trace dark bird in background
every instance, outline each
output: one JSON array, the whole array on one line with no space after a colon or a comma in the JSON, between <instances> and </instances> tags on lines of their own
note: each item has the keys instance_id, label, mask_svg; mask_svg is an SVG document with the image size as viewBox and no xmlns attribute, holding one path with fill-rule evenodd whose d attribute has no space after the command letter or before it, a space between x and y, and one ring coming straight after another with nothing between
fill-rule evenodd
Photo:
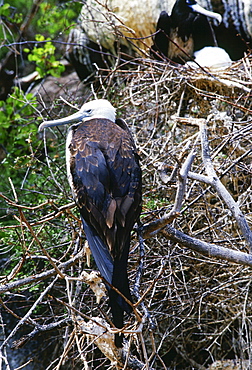
<instances>
[{"instance_id":1,"label":"dark bird in background","mask_svg":"<svg viewBox=\"0 0 252 370\"><path fill-rule=\"evenodd\" d=\"M154 43L151 48L151 54L157 59L162 59L167 58L177 63L183 64L193 56L194 52L203 48L206 46L217 46L214 33L211 25L207 17L215 18L219 24L222 20L221 15L207 10L203 8L193 0L177 0L173 8L170 17L166 11L162 11L159 17L157 25L157 32L154 38ZM179 48L171 41L169 39L173 40L180 48Z\"/></svg>"},{"instance_id":2,"label":"dark bird in background","mask_svg":"<svg viewBox=\"0 0 252 370\"><path fill-rule=\"evenodd\" d=\"M125 122L115 117L115 108L106 100L101 99L88 102L81 107L80 111L68 117L56 120L43 122L39 128L39 132L45 128L75 122L68 130L66 146L66 157L68 178L74 198L79 208L84 229L91 251L102 277L108 282L107 286L114 325L119 329L123 328L123 314L132 312L132 307L114 290L108 285L110 284L119 290L131 303L132 301L127 273L127 265L130 243L130 235L135 223L139 221L142 197L141 190L142 185L141 174L138 157L133 139ZM116 333L115 341L116 347L121 347L123 336Z\"/></svg>"}]
</instances>

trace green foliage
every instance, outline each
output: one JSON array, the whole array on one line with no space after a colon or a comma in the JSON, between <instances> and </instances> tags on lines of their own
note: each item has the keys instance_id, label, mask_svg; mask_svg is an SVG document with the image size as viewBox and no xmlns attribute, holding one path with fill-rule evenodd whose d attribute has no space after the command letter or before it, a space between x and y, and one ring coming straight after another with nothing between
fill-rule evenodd
<instances>
[{"instance_id":1,"label":"green foliage","mask_svg":"<svg viewBox=\"0 0 252 370\"><path fill-rule=\"evenodd\" d=\"M15 157L27 153L27 143L35 139L35 134L37 131L37 124L29 122L29 118L33 115L37 105L36 98L31 94L25 94L17 87L15 87L12 94L8 97L6 101L0 101L0 123L1 121L0 140L1 144L6 148L7 152Z\"/></svg>"},{"instance_id":2,"label":"green foliage","mask_svg":"<svg viewBox=\"0 0 252 370\"><path fill-rule=\"evenodd\" d=\"M10 4L6 3L7 4L3 4L0 8L0 16L8 17L10 13Z\"/></svg>"},{"instance_id":3,"label":"green foliage","mask_svg":"<svg viewBox=\"0 0 252 370\"><path fill-rule=\"evenodd\" d=\"M29 26L33 34L39 33L48 39L52 40L62 35L66 36L70 29L71 25L74 25L80 11L82 4L81 2L71 1L64 3L54 0L46 2L42 2L39 7L37 14L32 18L30 26ZM33 0L12 0L11 3L6 3L0 7L0 15L3 19L0 25L0 39L4 40L4 44L8 45L9 43L13 43L19 36L19 28L31 10L33 5ZM0 51L0 58L4 57L9 49L6 47L2 47ZM10 25L14 25L11 28Z\"/></svg>"},{"instance_id":4,"label":"green foliage","mask_svg":"<svg viewBox=\"0 0 252 370\"><path fill-rule=\"evenodd\" d=\"M37 104L35 98L30 94L25 94L15 87L13 94L4 102L0 101L0 142L5 148L7 152L7 156L0 165L0 182L1 186L0 191L9 198L13 199L13 192L8 178L10 178L16 192L19 203L30 206L40 204L45 202L47 196L55 200L58 207L68 201L64 199L69 189L60 191L51 175L53 173L59 182L66 183L65 164L64 156L65 146L64 140L62 140L62 144L54 139L48 139L48 151L51 170L49 169L45 159L43 148L43 140L38 134L38 129L39 119L34 120L34 114ZM7 206L3 199L0 198L0 222L2 225L15 224L13 216L17 211ZM27 215L28 219L36 217L38 212L29 211ZM0 239L5 236L8 239L8 233L5 235L0 235Z\"/></svg>"},{"instance_id":5,"label":"green foliage","mask_svg":"<svg viewBox=\"0 0 252 370\"><path fill-rule=\"evenodd\" d=\"M145 199L144 207L149 210L155 210L159 209L163 207L166 207L169 203L166 198L154 197L153 195L153 198L150 198L146 196Z\"/></svg>"},{"instance_id":6,"label":"green foliage","mask_svg":"<svg viewBox=\"0 0 252 370\"><path fill-rule=\"evenodd\" d=\"M11 19L11 22L18 24L22 21L23 18L22 13L16 13L12 14L12 8L11 8L9 3L4 3L0 8L0 16L5 17L9 22Z\"/></svg>"},{"instance_id":7,"label":"green foliage","mask_svg":"<svg viewBox=\"0 0 252 370\"><path fill-rule=\"evenodd\" d=\"M68 2L61 4L57 4L56 1L52 1L48 2L43 2L40 6L40 10L39 17L37 21L37 27L38 31L44 34L49 32L51 38L56 37L58 33L63 32L68 32L69 28L75 21L80 11L82 4L77 2Z\"/></svg>"},{"instance_id":8,"label":"green foliage","mask_svg":"<svg viewBox=\"0 0 252 370\"><path fill-rule=\"evenodd\" d=\"M55 77L60 77L61 73L65 70L64 64L63 66L60 61L56 61L55 54L56 47L51 43L53 42L48 41L38 47L36 45L31 52L27 48L23 50L28 53L28 60L36 63L36 70L39 74L38 78L42 78L48 74L50 74ZM36 35L35 40L44 43L45 39L43 35Z\"/></svg>"},{"instance_id":9,"label":"green foliage","mask_svg":"<svg viewBox=\"0 0 252 370\"><path fill-rule=\"evenodd\" d=\"M0 28L0 35L1 45L5 44L6 47L1 46L0 53L0 59L4 57L9 50L7 45L16 41L19 36L19 28L22 23L27 15L32 6L33 2L32 0L12 0L11 3L4 3L0 8L0 15L1 19Z\"/></svg>"},{"instance_id":10,"label":"green foliage","mask_svg":"<svg viewBox=\"0 0 252 370\"><path fill-rule=\"evenodd\" d=\"M49 254L51 258L64 261L72 251L71 245L72 235L69 227L69 223L74 228L78 221L67 212L55 216L58 212L58 208L71 201L65 168L65 137L61 134L56 138L58 131L54 134L48 130L45 150L43 144L43 135L37 133L40 120L36 98L31 94L26 94L15 87L6 101L0 101L0 145L6 149L7 155L0 165L0 274L2 282L14 281L26 277L31 277L40 272L53 268L45 252ZM22 41L27 39L27 44L16 45L20 38L21 26L30 15L34 0L6 0L7 3L0 7L0 36L1 42L0 59L4 58L9 50L17 48L15 63L18 69L16 74L20 77L31 72L30 65L38 71L40 78L48 74L59 77L64 69L63 65L58 61L63 54L60 42L65 42L70 28L74 24L80 10L81 4L74 2L44 1L40 3L38 13L34 16ZM36 299L47 286L48 281L37 283L28 284L19 289L19 293L23 291L29 295L29 299ZM34 308L33 312L37 320L39 315L48 315L47 307L44 303ZM32 49L28 39L37 42ZM46 224L41 223L47 216L50 220ZM14 69L13 65L8 65L7 69ZM21 298L17 303L22 307Z\"/></svg>"},{"instance_id":11,"label":"green foliage","mask_svg":"<svg viewBox=\"0 0 252 370\"><path fill-rule=\"evenodd\" d=\"M35 161L34 154L41 145L41 144L37 137L37 123L30 117L33 117L37 104L35 97L31 94L24 94L19 88L15 87L12 94L8 97L6 101L0 101L0 144L6 149L7 155L3 162L0 165L0 175L1 191L8 196L10 191L10 184L8 178L11 178L14 186L20 188L24 176L27 170ZM0 206L1 216L2 218L7 211L7 216L4 217L5 222L13 219L11 210L5 210L4 205L2 209Z\"/></svg>"},{"instance_id":12,"label":"green foliage","mask_svg":"<svg viewBox=\"0 0 252 370\"><path fill-rule=\"evenodd\" d=\"M32 190L37 187L43 188L45 181L49 175L49 170L44 167L38 159L42 155L42 141L38 137L37 129L39 121L36 111L37 104L35 98L30 94L24 94L16 87L6 101L0 101L0 143L6 150L7 156L0 165L1 170L0 172L1 192L11 194L8 178L10 176L15 188L20 189L25 182L26 187ZM29 25L29 34L33 35L37 34L36 39L37 43L35 47L31 50L26 47L26 53L22 53L24 64L26 63L26 55L29 64L34 63L38 72L40 77L50 74L58 78L64 69L64 67L58 60L63 53L59 54L60 49L56 50L60 44L53 43L54 38L61 40L66 37L67 33L72 25L74 25L83 3L72 1L66 3L57 0L41 1L37 14L31 17L31 22ZM0 58L4 57L8 50L7 45L18 40L20 29L20 25L25 21L26 17L31 15L31 11L34 4L33 0L9 0L0 7L0 15L2 19L0 27L0 38L5 45L1 49ZM49 150L53 160L54 156L62 156L64 150L63 146L59 148L51 139ZM41 199L45 200L42 195L35 199L37 203ZM26 197L22 194L21 203ZM32 203L32 197L28 200Z\"/></svg>"}]
</instances>

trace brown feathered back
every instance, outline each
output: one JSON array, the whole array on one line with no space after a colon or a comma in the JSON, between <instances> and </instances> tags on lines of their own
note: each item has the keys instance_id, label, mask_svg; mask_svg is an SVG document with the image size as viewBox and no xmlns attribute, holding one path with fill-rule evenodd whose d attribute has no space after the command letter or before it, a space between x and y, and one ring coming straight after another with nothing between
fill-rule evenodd
<instances>
[{"instance_id":1,"label":"brown feathered back","mask_svg":"<svg viewBox=\"0 0 252 370\"><path fill-rule=\"evenodd\" d=\"M100 237L108 247L113 259L121 256L124 245L135 223L139 217L141 209L141 173L138 158L133 140L129 132L108 119L99 119L91 119L80 124L72 127L72 139L69 148L71 154L70 171L72 175L72 190L83 217L86 222L94 227Z\"/></svg>"}]
</instances>

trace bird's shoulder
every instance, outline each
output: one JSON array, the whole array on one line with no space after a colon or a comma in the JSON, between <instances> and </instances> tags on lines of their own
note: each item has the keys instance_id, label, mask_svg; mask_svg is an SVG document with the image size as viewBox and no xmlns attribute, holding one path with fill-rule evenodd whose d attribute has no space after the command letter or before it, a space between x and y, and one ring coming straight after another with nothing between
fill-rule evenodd
<instances>
[{"instance_id":1,"label":"bird's shoulder","mask_svg":"<svg viewBox=\"0 0 252 370\"><path fill-rule=\"evenodd\" d=\"M171 22L171 18L166 11L162 11L159 16L157 24L157 30L162 30L167 34L169 34L170 30Z\"/></svg>"},{"instance_id":2,"label":"bird's shoulder","mask_svg":"<svg viewBox=\"0 0 252 370\"><path fill-rule=\"evenodd\" d=\"M85 121L78 125L72 127L72 136L70 144L70 149L73 155L77 152L81 152L83 156L90 154L98 149L105 153L110 152L109 156L113 157L112 153L117 151L124 152L135 151L135 146L134 141L125 121L118 119L114 122L107 119L99 118L95 118Z\"/></svg>"}]
</instances>

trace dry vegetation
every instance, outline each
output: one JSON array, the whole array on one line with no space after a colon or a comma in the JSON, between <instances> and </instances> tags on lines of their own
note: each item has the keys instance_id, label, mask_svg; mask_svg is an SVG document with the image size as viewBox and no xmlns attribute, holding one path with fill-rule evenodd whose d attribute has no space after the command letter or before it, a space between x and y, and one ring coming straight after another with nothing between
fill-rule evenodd
<instances>
[{"instance_id":1,"label":"dry vegetation","mask_svg":"<svg viewBox=\"0 0 252 370\"><path fill-rule=\"evenodd\" d=\"M18 222L7 227L17 230L18 240L23 249L22 257L17 260L8 276L2 276L0 292L6 292L20 302L23 292L30 290L30 298L25 300L25 313L6 337L6 343L12 344L14 334L24 327L28 328L26 334L14 343L16 354L28 340L33 341L39 333L44 339L43 351L50 354L50 361L43 369L108 369L113 364L126 369L250 369L252 365L252 347L251 328L252 312L251 275L252 257L248 254L252 246L251 228L252 224L252 146L252 102L250 92L252 81L252 57L248 57L224 71L212 72L189 69L184 66L173 66L146 59L136 59L136 69L129 71L116 70L107 77L97 77L100 87L84 88L80 95L77 82L71 89L64 85L58 93L71 103L80 107L84 100L95 95L109 99L118 110L119 116L125 118L134 136L139 152L143 174L143 210L142 215L144 246L139 247L137 232L133 234L129 265L130 282L137 303L135 314L125 319L128 342L124 353L106 352L105 343L111 343L107 299L103 298L99 305L93 292L82 276L82 271L91 272L95 267L92 261L89 269L84 252L85 241L66 181L64 157L50 158L50 148L47 160L35 164L43 170L43 166L51 166L51 175L44 182L45 203L37 207L20 204L14 193L4 199ZM41 89L38 98L42 103L41 115L45 117L72 113L58 98L48 102ZM62 148L65 140L65 131L53 130L53 139L45 139L46 146L52 142ZM101 334L93 335L92 320L98 317ZM1 302L4 308L10 311L7 296ZM98 340L105 330L107 339ZM19 277L23 271L27 277ZM232 360L224 364L223 360Z\"/></svg>"}]
</instances>

